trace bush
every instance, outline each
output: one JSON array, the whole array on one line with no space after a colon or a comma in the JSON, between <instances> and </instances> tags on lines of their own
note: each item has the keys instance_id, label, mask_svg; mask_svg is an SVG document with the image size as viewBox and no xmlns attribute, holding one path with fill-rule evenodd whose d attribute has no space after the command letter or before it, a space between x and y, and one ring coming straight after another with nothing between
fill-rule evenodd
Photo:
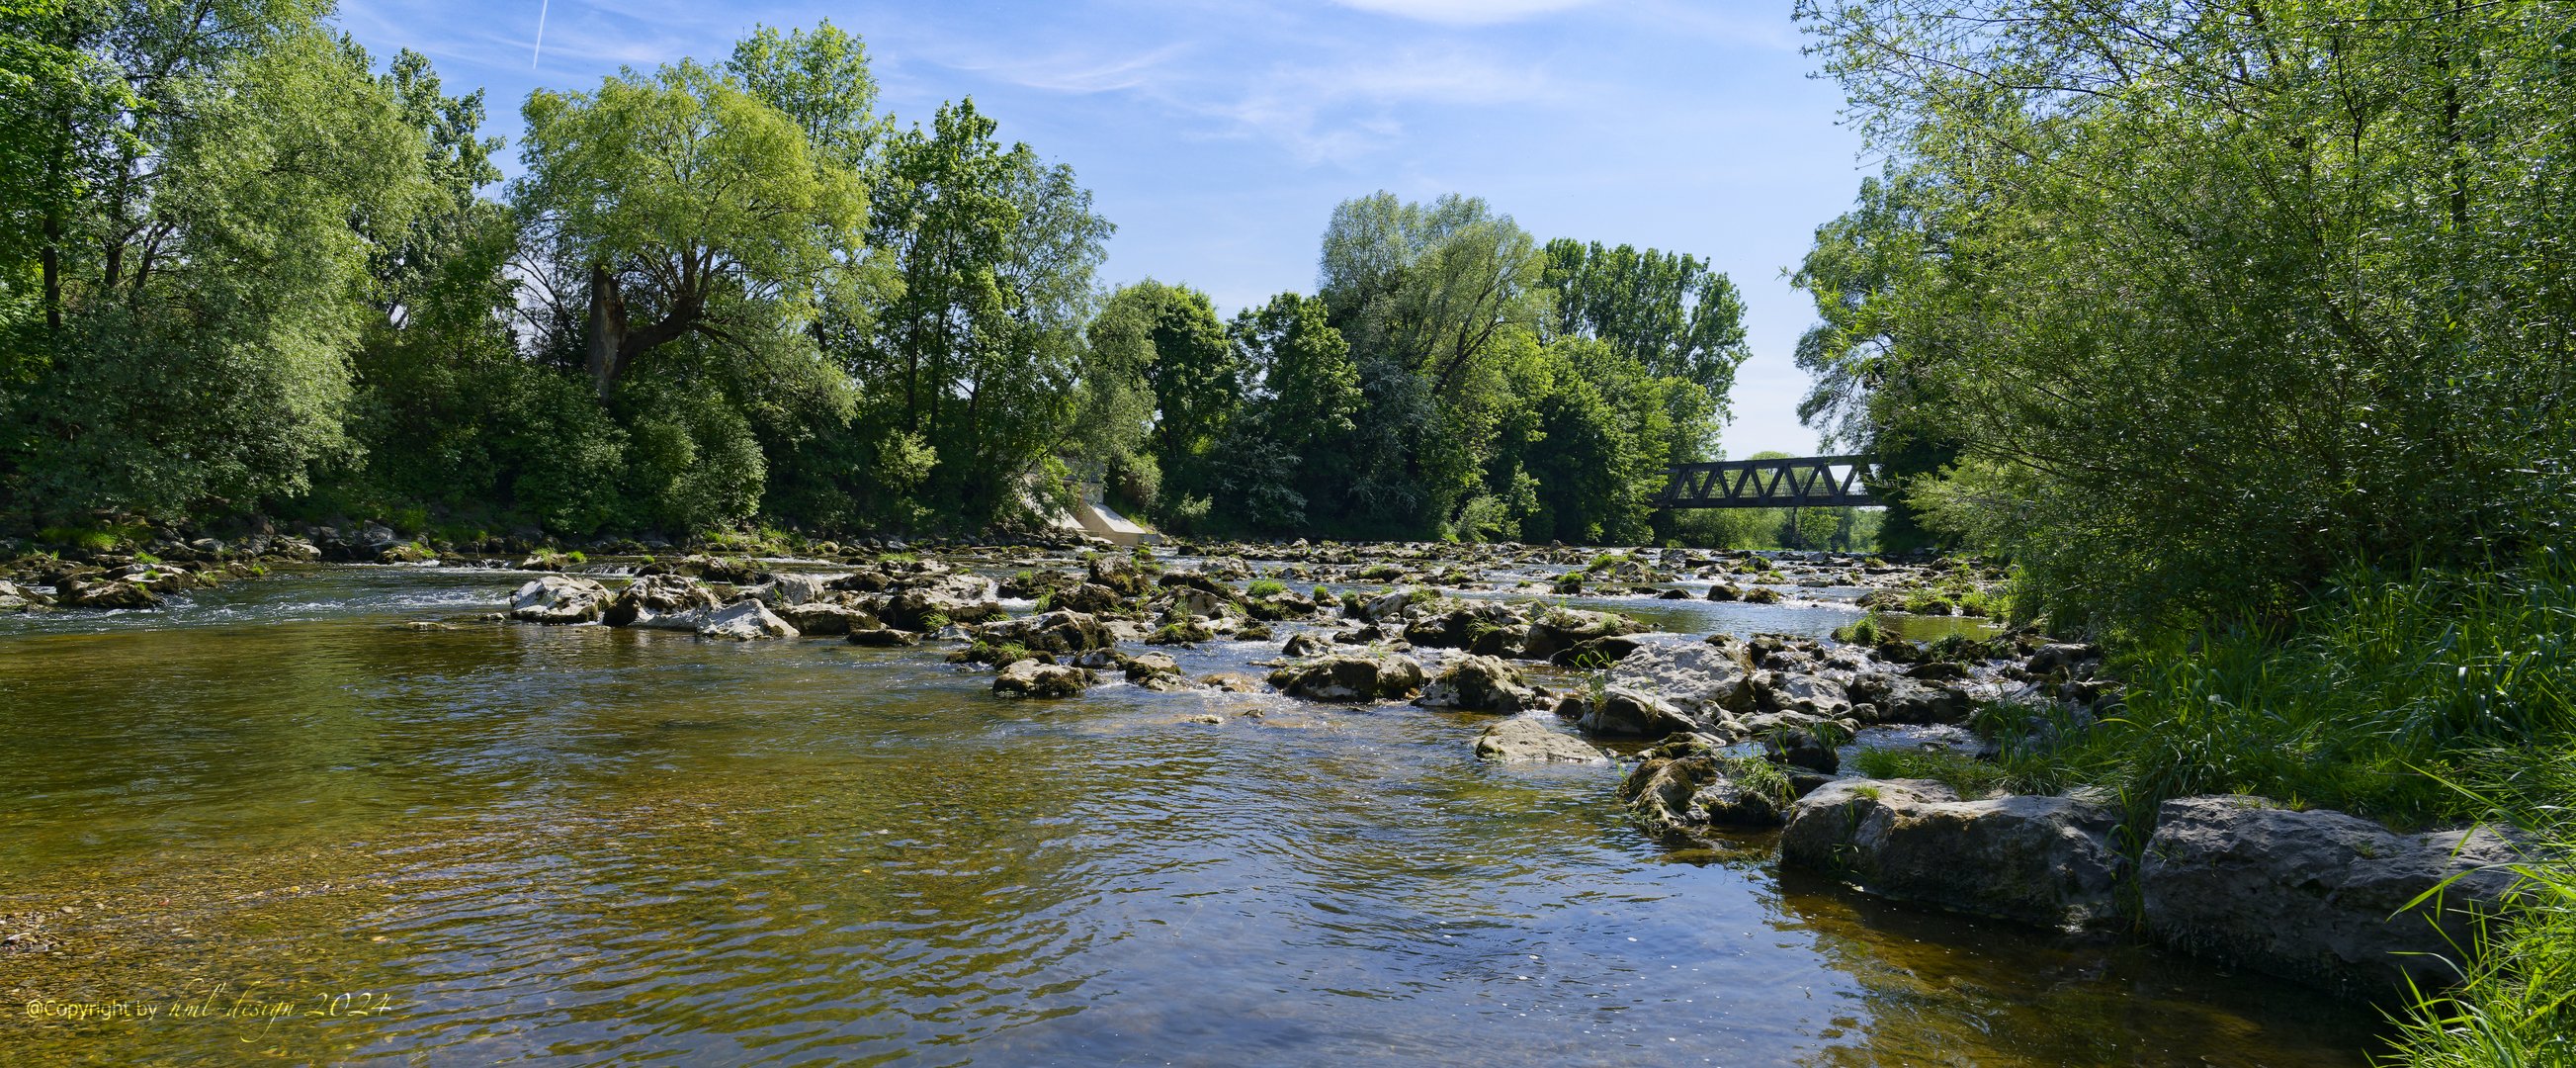
<instances>
[{"instance_id":1,"label":"bush","mask_svg":"<svg viewBox=\"0 0 2576 1068\"><path fill-rule=\"evenodd\" d=\"M2353 812L2400 825L2482 817L2488 809L2441 780L2475 781L2526 807L2564 802L2563 783L2510 771L2576 747L2576 567L2564 553L2548 552L2515 570L2478 574L2424 568L2395 574L2350 570L2288 622L2250 621L2210 628L2189 641L2169 641L2124 655L2116 665L2129 686L2123 709L2088 730L2039 729L2008 740L2009 761L2042 777L2109 785L2137 806L2194 794L2238 792Z\"/></svg>"},{"instance_id":2,"label":"bush","mask_svg":"<svg viewBox=\"0 0 2576 1068\"><path fill-rule=\"evenodd\" d=\"M1287 591L1285 584L1275 580L1261 579L1249 584L1246 591L1248 597L1263 599L1274 598L1284 595Z\"/></svg>"}]
</instances>

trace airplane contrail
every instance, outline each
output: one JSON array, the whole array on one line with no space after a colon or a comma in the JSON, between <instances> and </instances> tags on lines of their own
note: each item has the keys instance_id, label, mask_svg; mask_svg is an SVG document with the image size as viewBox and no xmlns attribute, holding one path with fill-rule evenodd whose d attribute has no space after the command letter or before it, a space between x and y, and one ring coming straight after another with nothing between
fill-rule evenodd
<instances>
[{"instance_id":1,"label":"airplane contrail","mask_svg":"<svg viewBox=\"0 0 2576 1068\"><path fill-rule=\"evenodd\" d=\"M551 0L541 0L540 20L537 29L535 48L532 52L531 68L535 69L541 54L543 29L548 5Z\"/></svg>"}]
</instances>

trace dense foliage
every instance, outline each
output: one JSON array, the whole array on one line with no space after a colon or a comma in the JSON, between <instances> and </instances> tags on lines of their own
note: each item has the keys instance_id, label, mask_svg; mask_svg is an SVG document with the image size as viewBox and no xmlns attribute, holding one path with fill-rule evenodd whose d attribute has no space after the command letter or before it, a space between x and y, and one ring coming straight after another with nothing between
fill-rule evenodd
<instances>
[{"instance_id":1,"label":"dense foliage","mask_svg":"<svg viewBox=\"0 0 2576 1068\"><path fill-rule=\"evenodd\" d=\"M2559 537L2576 499L2576 420L2569 389L2576 362L2576 130L2576 36L2563 3L2352 0L2265 4L1807 1L1800 6L1827 69L1848 88L1857 121L1890 162L1850 214L1823 228L1800 275L1826 319L1800 351L1821 382L1809 414L1844 438L1927 474L1904 487L1914 509L1954 536L2014 551L2063 622L2142 629L2245 608L2281 609L2354 558L2477 560Z\"/></svg>"},{"instance_id":2,"label":"dense foliage","mask_svg":"<svg viewBox=\"0 0 2576 1068\"><path fill-rule=\"evenodd\" d=\"M1149 281L1103 293L1094 280L1111 227L1069 170L996 138L997 123L963 100L906 129L881 112L863 44L840 28L756 29L722 61L623 71L588 92L535 91L522 105L521 176L501 186L480 92L450 96L425 58L405 51L378 72L315 0L20 0L0 7L0 184L0 524L23 531L138 520L207 522L281 514L574 535L657 532L675 537L762 522L825 532L977 528L1033 520L1085 485L1180 530L1601 540L1764 537L1772 530L1655 529L1647 500L1665 463L1708 456L1744 344L1741 303L1728 279L1689 256L1533 238L1472 197L1410 205L1384 193L1343 204L1324 235L1319 295L1285 294L1226 319L1201 291Z\"/></svg>"},{"instance_id":3,"label":"dense foliage","mask_svg":"<svg viewBox=\"0 0 2576 1068\"><path fill-rule=\"evenodd\" d=\"M2524 827L2533 850L2515 923L2462 952L2468 984L2427 998L2403 1024L2406 1059L2438 1065L2567 1064L2576 1046L2567 985L2571 960L2566 805L2576 753L2569 667L2576 580L2563 544L2576 504L2576 122L2576 23L2563 3L2307 0L2285 3L1804 0L1798 10L1887 166L1848 214L1824 227L1798 275L1824 318L1798 353L1819 382L1803 414L1841 442L1879 454L1904 505L1888 520L1891 541L1932 533L2015 557L2021 612L2118 640L2126 695L2106 716L1988 711L2005 759L1984 769L2027 791L2094 783L2117 790L2137 821L2173 795L2246 792L2409 824L2495 818Z\"/></svg>"}]
</instances>

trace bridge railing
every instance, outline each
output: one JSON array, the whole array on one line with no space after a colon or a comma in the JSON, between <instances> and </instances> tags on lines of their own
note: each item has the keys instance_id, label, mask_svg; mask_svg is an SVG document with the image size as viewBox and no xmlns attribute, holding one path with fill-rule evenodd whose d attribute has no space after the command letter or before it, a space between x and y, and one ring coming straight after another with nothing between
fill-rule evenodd
<instances>
[{"instance_id":1,"label":"bridge railing","mask_svg":"<svg viewBox=\"0 0 2576 1068\"><path fill-rule=\"evenodd\" d=\"M1656 501L1663 508L1775 508L1876 506L1881 503L1869 491L1864 481L1873 464L1866 455L1719 461L1669 467L1667 485Z\"/></svg>"}]
</instances>

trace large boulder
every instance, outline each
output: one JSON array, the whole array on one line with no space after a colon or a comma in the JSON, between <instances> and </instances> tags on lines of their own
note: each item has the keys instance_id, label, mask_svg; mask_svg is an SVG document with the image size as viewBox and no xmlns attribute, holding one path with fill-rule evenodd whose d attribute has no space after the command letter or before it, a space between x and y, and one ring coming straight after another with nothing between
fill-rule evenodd
<instances>
[{"instance_id":1,"label":"large boulder","mask_svg":"<svg viewBox=\"0 0 2576 1068\"><path fill-rule=\"evenodd\" d=\"M809 636L838 636L878 626L878 620L866 609L840 601L817 600L781 606L776 609L777 614L801 634Z\"/></svg>"},{"instance_id":2,"label":"large boulder","mask_svg":"<svg viewBox=\"0 0 2576 1068\"><path fill-rule=\"evenodd\" d=\"M1127 607L1129 599L1114 589L1097 583L1084 583L1051 595L1055 607L1093 615L1121 611Z\"/></svg>"},{"instance_id":3,"label":"large boulder","mask_svg":"<svg viewBox=\"0 0 2576 1068\"><path fill-rule=\"evenodd\" d=\"M881 615L888 625L909 630L935 630L948 623L971 624L999 618L1006 614L997 599L967 597L951 587L916 587L902 590L891 598Z\"/></svg>"},{"instance_id":4,"label":"large boulder","mask_svg":"<svg viewBox=\"0 0 2576 1068\"><path fill-rule=\"evenodd\" d=\"M805 604L824 599L834 591L830 584L840 576L832 576L811 574L777 574L761 592L762 599L776 609Z\"/></svg>"},{"instance_id":5,"label":"large boulder","mask_svg":"<svg viewBox=\"0 0 2576 1068\"><path fill-rule=\"evenodd\" d=\"M1509 714L1521 711L1533 701L1534 693L1525 683L1519 671L1509 663L1493 656L1475 655L1462 658L1446 667L1425 689L1415 703L1426 707L1459 709Z\"/></svg>"},{"instance_id":6,"label":"large boulder","mask_svg":"<svg viewBox=\"0 0 2576 1068\"><path fill-rule=\"evenodd\" d=\"M1544 718L1521 716L1501 721L1487 728L1476 740L1475 751L1480 758L1508 763L1609 764L1609 759L1592 745L1553 727Z\"/></svg>"},{"instance_id":7,"label":"large boulder","mask_svg":"<svg viewBox=\"0 0 2576 1068\"><path fill-rule=\"evenodd\" d=\"M999 644L1015 644L1028 649L1069 654L1110 647L1116 640L1105 625L1091 615L1067 610L1058 610L1026 617L995 622L976 628L975 635L981 641Z\"/></svg>"},{"instance_id":8,"label":"large boulder","mask_svg":"<svg viewBox=\"0 0 2576 1068\"><path fill-rule=\"evenodd\" d=\"M1511 655L1518 650L1520 639L1529 622L1519 610L1505 604L1486 602L1457 606L1425 615L1409 623L1403 630L1404 639L1419 647L1459 648L1474 654L1489 656Z\"/></svg>"},{"instance_id":9,"label":"large boulder","mask_svg":"<svg viewBox=\"0 0 2576 1068\"><path fill-rule=\"evenodd\" d=\"M1132 598L1143 595L1149 587L1149 580L1143 571L1132 558L1124 555L1109 554L1091 558L1087 568L1089 582L1105 587L1124 597Z\"/></svg>"},{"instance_id":10,"label":"large boulder","mask_svg":"<svg viewBox=\"0 0 2576 1068\"><path fill-rule=\"evenodd\" d=\"M1714 828L1759 828L1780 826L1794 799L1793 788L1784 773L1758 760L1695 752L1682 754L1649 756L1622 782L1617 793L1645 829L1664 838L1689 837Z\"/></svg>"},{"instance_id":11,"label":"large boulder","mask_svg":"<svg viewBox=\"0 0 2576 1068\"><path fill-rule=\"evenodd\" d=\"M1531 622L1526 630L1520 655L1525 658L1544 659L1583 642L1606 637L1641 633L1649 629L1643 624L1620 614L1558 607L1550 609Z\"/></svg>"},{"instance_id":12,"label":"large boulder","mask_svg":"<svg viewBox=\"0 0 2576 1068\"><path fill-rule=\"evenodd\" d=\"M1626 738L1661 738L1667 735L1700 731L1706 724L1683 713L1658 697L1627 688L1614 686L1606 689L1597 699L1590 701L1577 723L1578 729L1597 737Z\"/></svg>"},{"instance_id":13,"label":"large boulder","mask_svg":"<svg viewBox=\"0 0 2576 1068\"><path fill-rule=\"evenodd\" d=\"M32 592L5 580L0 580L0 612L21 612L45 606L46 602L42 595Z\"/></svg>"},{"instance_id":14,"label":"large boulder","mask_svg":"<svg viewBox=\"0 0 2576 1068\"><path fill-rule=\"evenodd\" d=\"M1855 676L1846 688L1848 700L1868 705L1873 711L1864 717L1868 722L1882 724L1963 724L1974 711L1974 702L1964 690L1882 672L1871 672Z\"/></svg>"},{"instance_id":15,"label":"large boulder","mask_svg":"<svg viewBox=\"0 0 2576 1068\"><path fill-rule=\"evenodd\" d=\"M2138 871L2146 931L2168 945L2241 967L2363 996L2401 995L2409 979L2430 990L2457 979L2450 963L2474 943L2479 916L2493 913L2518 876L2500 867L2524 859L2511 841L2491 830L2399 834L2363 818L2332 811L2293 811L2256 797L2206 796L2165 801ZM2437 899L2416 905L2415 898L2454 878Z\"/></svg>"},{"instance_id":16,"label":"large boulder","mask_svg":"<svg viewBox=\"0 0 2576 1068\"><path fill-rule=\"evenodd\" d=\"M1095 676L1084 668L1042 663L1032 658L1013 662L1001 669L992 688L995 694L1009 697L1058 698L1075 696L1094 682Z\"/></svg>"},{"instance_id":17,"label":"large boulder","mask_svg":"<svg viewBox=\"0 0 2576 1068\"><path fill-rule=\"evenodd\" d=\"M1422 666L1411 657L1387 652L1369 653L1337 653L1279 668L1269 678L1270 684L1288 695L1323 701L1356 702L1411 699L1425 682Z\"/></svg>"},{"instance_id":18,"label":"large boulder","mask_svg":"<svg viewBox=\"0 0 2576 1068\"><path fill-rule=\"evenodd\" d=\"M609 597L609 590L594 580L550 573L530 581L513 593L509 613L510 618L518 621L546 624L570 624L590 622L599 620Z\"/></svg>"},{"instance_id":19,"label":"large boulder","mask_svg":"<svg viewBox=\"0 0 2576 1068\"><path fill-rule=\"evenodd\" d=\"M1817 720L1842 718L1852 715L1853 705L1844 688L1830 678L1801 671L1765 671L1754 673L1753 682L1757 707L1762 711L1796 713L1805 718Z\"/></svg>"},{"instance_id":20,"label":"large boulder","mask_svg":"<svg viewBox=\"0 0 2576 1068\"><path fill-rule=\"evenodd\" d=\"M85 579L70 579L57 586L59 601L63 606L96 609L147 609L157 607L162 599L148 584L116 579L93 580Z\"/></svg>"},{"instance_id":21,"label":"large boulder","mask_svg":"<svg viewBox=\"0 0 2576 1068\"><path fill-rule=\"evenodd\" d=\"M698 579L676 574L657 574L640 577L611 597L598 618L608 626L695 631L721 606L721 599Z\"/></svg>"},{"instance_id":22,"label":"large boulder","mask_svg":"<svg viewBox=\"0 0 2576 1068\"><path fill-rule=\"evenodd\" d=\"M2079 927L2110 916L2119 858L2107 837L2119 819L2110 807L2079 798L2021 795L1964 802L1942 784L1925 780L1840 780L1825 785L1795 803L1781 837L1782 863L1843 875L1869 892L1959 911L2063 928Z\"/></svg>"},{"instance_id":23,"label":"large boulder","mask_svg":"<svg viewBox=\"0 0 2576 1068\"><path fill-rule=\"evenodd\" d=\"M698 635L705 638L732 640L752 640L799 637L799 631L770 611L765 604L755 599L745 599L707 613L695 630Z\"/></svg>"},{"instance_id":24,"label":"large boulder","mask_svg":"<svg viewBox=\"0 0 2576 1068\"><path fill-rule=\"evenodd\" d=\"M1745 645L1730 638L1699 640L1681 634L1655 634L1634 635L1635 649L1611 666L1608 684L1657 696L1687 716L1710 724L1726 714L1750 712L1753 707L1752 670Z\"/></svg>"}]
</instances>

